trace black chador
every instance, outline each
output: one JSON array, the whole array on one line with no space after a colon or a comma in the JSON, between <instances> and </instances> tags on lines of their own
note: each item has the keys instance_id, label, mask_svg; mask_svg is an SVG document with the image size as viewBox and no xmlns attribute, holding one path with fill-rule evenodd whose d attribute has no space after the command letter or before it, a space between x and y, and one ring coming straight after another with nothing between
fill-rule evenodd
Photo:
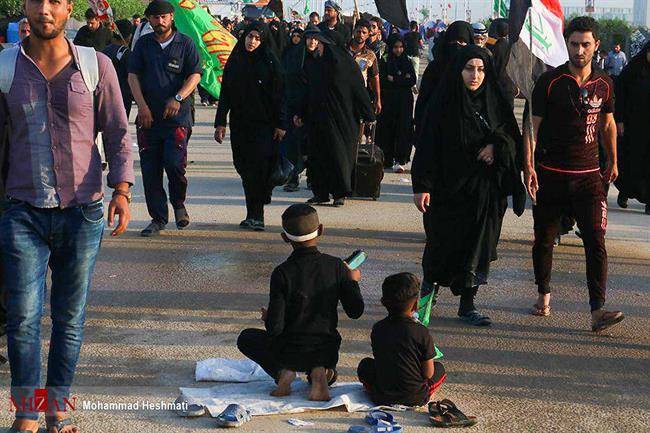
<instances>
[{"instance_id":1,"label":"black chador","mask_svg":"<svg viewBox=\"0 0 650 433\"><path fill-rule=\"evenodd\" d=\"M395 162L401 165L409 163L413 141L413 108L414 100L412 88L416 83L417 76L412 64L404 52L398 57L392 52L395 44L404 46L404 38L398 34L392 34L388 40L388 52L386 62L380 62L380 71L383 109L378 121L376 136L376 142L383 150L385 157L385 164L388 168Z\"/></svg>"}]
</instances>

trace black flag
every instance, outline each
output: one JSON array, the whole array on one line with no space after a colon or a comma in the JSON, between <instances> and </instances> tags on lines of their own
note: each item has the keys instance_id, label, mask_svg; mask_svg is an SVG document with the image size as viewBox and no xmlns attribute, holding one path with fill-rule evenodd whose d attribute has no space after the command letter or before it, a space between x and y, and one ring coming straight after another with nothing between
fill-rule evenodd
<instances>
[{"instance_id":1,"label":"black flag","mask_svg":"<svg viewBox=\"0 0 650 433\"><path fill-rule=\"evenodd\" d=\"M380 17L392 24L400 28L405 29L409 29L409 19L406 4L406 0L375 0L376 6L379 13Z\"/></svg>"}]
</instances>

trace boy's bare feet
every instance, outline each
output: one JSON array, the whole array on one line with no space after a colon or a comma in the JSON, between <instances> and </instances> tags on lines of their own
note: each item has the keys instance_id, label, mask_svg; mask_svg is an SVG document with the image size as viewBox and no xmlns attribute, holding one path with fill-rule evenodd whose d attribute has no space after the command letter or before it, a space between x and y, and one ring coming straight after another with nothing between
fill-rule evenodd
<instances>
[{"instance_id":1,"label":"boy's bare feet","mask_svg":"<svg viewBox=\"0 0 650 433\"><path fill-rule=\"evenodd\" d=\"M289 370L282 370L279 375L278 379L277 388L270 393L271 396L278 397L282 397L287 396L291 394L291 383L295 380L296 376L296 372Z\"/></svg>"},{"instance_id":2,"label":"boy's bare feet","mask_svg":"<svg viewBox=\"0 0 650 433\"><path fill-rule=\"evenodd\" d=\"M322 367L316 367L311 372L311 378L312 382L309 397L309 401L328 401L332 398L330 396L326 369Z\"/></svg>"},{"instance_id":3,"label":"boy's bare feet","mask_svg":"<svg viewBox=\"0 0 650 433\"><path fill-rule=\"evenodd\" d=\"M39 422L35 420L25 419L15 419L12 425L12 428L17 431L26 430L26 431L39 432Z\"/></svg>"}]
</instances>

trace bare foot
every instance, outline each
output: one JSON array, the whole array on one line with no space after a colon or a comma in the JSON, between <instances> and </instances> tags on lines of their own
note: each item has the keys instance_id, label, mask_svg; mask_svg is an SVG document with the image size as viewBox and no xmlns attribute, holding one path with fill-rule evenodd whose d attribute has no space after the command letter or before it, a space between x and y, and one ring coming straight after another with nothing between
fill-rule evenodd
<instances>
[{"instance_id":1,"label":"bare foot","mask_svg":"<svg viewBox=\"0 0 650 433\"><path fill-rule=\"evenodd\" d=\"M322 367L316 367L311 372L311 377L312 383L309 398L310 401L329 401L331 398L329 393L329 389L326 369Z\"/></svg>"},{"instance_id":2,"label":"bare foot","mask_svg":"<svg viewBox=\"0 0 650 433\"><path fill-rule=\"evenodd\" d=\"M24 430L31 431L36 433L39 429L39 425L38 421L27 419L15 419L12 425L12 428L19 431Z\"/></svg>"},{"instance_id":3,"label":"bare foot","mask_svg":"<svg viewBox=\"0 0 650 433\"><path fill-rule=\"evenodd\" d=\"M270 393L271 396L278 397L282 397L287 396L291 394L291 383L295 380L296 376L296 372L289 370L282 370L279 375L278 381L277 388Z\"/></svg>"},{"instance_id":4,"label":"bare foot","mask_svg":"<svg viewBox=\"0 0 650 433\"><path fill-rule=\"evenodd\" d=\"M63 412L57 412L56 414L48 415L46 417L46 427L47 433L80 433L79 427L75 425L70 421L68 416ZM64 423L61 427L59 430L56 424L62 421Z\"/></svg>"}]
</instances>

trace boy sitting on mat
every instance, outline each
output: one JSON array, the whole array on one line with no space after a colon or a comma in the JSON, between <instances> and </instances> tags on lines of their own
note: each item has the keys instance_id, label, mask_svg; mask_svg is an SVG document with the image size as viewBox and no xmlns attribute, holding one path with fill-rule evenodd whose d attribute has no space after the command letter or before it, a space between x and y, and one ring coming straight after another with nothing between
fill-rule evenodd
<instances>
[{"instance_id":1,"label":"boy sitting on mat","mask_svg":"<svg viewBox=\"0 0 650 433\"><path fill-rule=\"evenodd\" d=\"M321 253L317 248L318 238L324 233L315 208L305 204L295 204L286 209L282 216L283 233L282 238L294 248L288 259L273 271L270 284L270 298L268 309L261 309L266 330L246 329L239 336L237 343L239 350L246 356L261 366L277 382L277 388L270 394L277 397L289 395L297 372L306 372L311 383L309 400L330 401L329 387L336 379L336 367L338 360L341 337L337 330L338 316L337 308L340 301L348 317L356 319L363 314L364 304L358 283L362 277L359 271L349 269L340 258Z\"/></svg>"},{"instance_id":2,"label":"boy sitting on mat","mask_svg":"<svg viewBox=\"0 0 650 433\"><path fill-rule=\"evenodd\" d=\"M366 358L361 361L357 370L358 378L376 405L388 405L399 404L409 406L420 406L428 403L434 393L442 384L446 378L444 366L439 362L433 360L437 353L429 330L412 317L418 306L420 282L416 276L410 273L399 273L385 278L382 287L382 303L388 312L388 316L374 325L371 334L371 342L374 358Z\"/></svg>"}]
</instances>

